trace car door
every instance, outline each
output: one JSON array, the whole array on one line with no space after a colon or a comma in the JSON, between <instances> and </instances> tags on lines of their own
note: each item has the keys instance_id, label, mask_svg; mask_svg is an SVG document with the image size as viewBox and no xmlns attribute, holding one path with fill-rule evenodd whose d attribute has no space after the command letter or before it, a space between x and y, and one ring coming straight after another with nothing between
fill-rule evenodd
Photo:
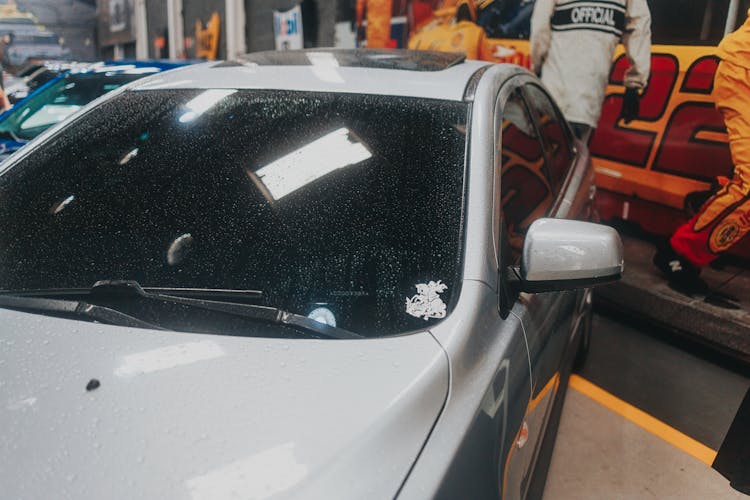
<instances>
[{"instance_id":1,"label":"car door","mask_svg":"<svg viewBox=\"0 0 750 500\"><path fill-rule=\"evenodd\" d=\"M501 89L496 106L495 129L496 183L498 191L494 198L496 223L499 245L499 269L502 270L519 263L523 242L523 236L533 220L545 215L551 205L552 199L546 169L544 149L532 117L525 102L520 79L514 78ZM521 498L526 490L530 476L530 472L543 423L535 418L542 412L532 412L531 398L525 402L523 422L508 451L504 485L505 498ZM525 341L529 348L529 311L525 302L511 297L512 303L507 304L508 312L520 320ZM538 384L532 380L532 395ZM529 357L529 367L533 366Z\"/></svg>"},{"instance_id":2,"label":"car door","mask_svg":"<svg viewBox=\"0 0 750 500\"><path fill-rule=\"evenodd\" d=\"M530 352L534 387L532 398L544 403L543 408L549 407L554 399L564 352L569 340L578 291L567 291L532 295L528 296L529 319L531 324L527 332ZM547 178L549 188L550 204L546 209L546 216L565 218L575 218L563 203L578 186L572 185L569 177L574 160L572 137L564 119L547 93L536 82L526 82L523 86L524 99L535 124L536 130L544 151L545 163L543 170Z\"/></svg>"},{"instance_id":3,"label":"car door","mask_svg":"<svg viewBox=\"0 0 750 500\"><path fill-rule=\"evenodd\" d=\"M526 321L533 382L532 401L529 407L530 419L539 435L544 435L564 371L567 367L563 365L567 348L573 340L574 317L584 294L580 290L539 294L529 294L525 297L528 314ZM574 182L575 166L580 171L585 169L585 165L576 163L575 148L571 131L554 102L542 87L536 82L530 81L523 85L525 101L533 118L545 152L545 172L548 178L552 201L545 215L560 218L578 218L582 199L589 195L589 191L580 181L581 175Z\"/></svg>"},{"instance_id":4,"label":"car door","mask_svg":"<svg viewBox=\"0 0 750 500\"><path fill-rule=\"evenodd\" d=\"M552 104L541 99L535 94L527 95L527 78L522 77L506 84L514 86L511 91L500 92L509 97L497 105L496 153L500 159L500 192L496 199L505 252L501 251L500 270L519 263L525 233L531 223L541 217L554 215L564 195L570 164L562 165L562 155L554 154L562 149L558 143L560 131L552 120L560 117L549 112L557 110ZM513 478L519 482L520 497L526 493L559 384L562 357L570 337L570 330L577 292L539 294L521 294L510 311L522 321L528 347L532 377L532 396L527 408L523 426L516 444L516 454L509 468Z\"/></svg>"}]
</instances>

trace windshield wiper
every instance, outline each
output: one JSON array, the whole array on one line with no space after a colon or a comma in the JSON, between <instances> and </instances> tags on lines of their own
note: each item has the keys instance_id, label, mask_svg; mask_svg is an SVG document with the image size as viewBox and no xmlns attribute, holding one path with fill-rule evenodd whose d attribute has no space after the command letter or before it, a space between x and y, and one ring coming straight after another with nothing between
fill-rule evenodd
<instances>
[{"instance_id":1,"label":"windshield wiper","mask_svg":"<svg viewBox=\"0 0 750 500\"><path fill-rule=\"evenodd\" d=\"M325 337L339 339L360 339L362 336L346 330L321 323L308 317L288 312L278 308L257 305L211 300L174 295L168 292L153 292L145 290L136 281L120 280L105 280L95 283L91 290L92 296L130 296L171 303L184 305L192 307L265 322L275 324L279 324L316 333ZM262 297L262 292L252 291L254 293Z\"/></svg>"},{"instance_id":2,"label":"windshield wiper","mask_svg":"<svg viewBox=\"0 0 750 500\"><path fill-rule=\"evenodd\" d=\"M43 312L82 317L103 323L121 326L165 330L158 326L110 308L89 303L84 301L62 300L0 294L0 307L33 312Z\"/></svg>"},{"instance_id":3,"label":"windshield wiper","mask_svg":"<svg viewBox=\"0 0 750 500\"><path fill-rule=\"evenodd\" d=\"M104 280L96 283L89 289L63 289L31 290L14 292L10 291L0 291L0 299L4 293L22 296L42 296L46 297L71 295L107 298L138 298L182 305L270 323L283 325L316 333L325 337L339 339L359 339L364 337L344 329L324 324L310 318L276 308L238 302L238 300L258 299L263 297L263 291L249 290L199 289L191 288L143 288L137 282L128 280ZM220 301L212 299L230 299Z\"/></svg>"}]
</instances>

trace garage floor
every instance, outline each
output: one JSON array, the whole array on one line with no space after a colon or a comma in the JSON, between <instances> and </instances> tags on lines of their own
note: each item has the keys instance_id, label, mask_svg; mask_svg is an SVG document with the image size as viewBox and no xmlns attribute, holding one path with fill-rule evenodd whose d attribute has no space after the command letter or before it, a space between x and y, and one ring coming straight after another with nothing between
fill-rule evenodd
<instances>
[{"instance_id":1,"label":"garage floor","mask_svg":"<svg viewBox=\"0 0 750 500\"><path fill-rule=\"evenodd\" d=\"M727 480L710 467L750 385L747 368L725 359L717 359L710 353L654 332L645 333L646 327L629 325L616 318L596 315L589 361L582 373L572 377L565 404L544 495L544 499L721 499L748 498L730 487Z\"/></svg>"}]
</instances>

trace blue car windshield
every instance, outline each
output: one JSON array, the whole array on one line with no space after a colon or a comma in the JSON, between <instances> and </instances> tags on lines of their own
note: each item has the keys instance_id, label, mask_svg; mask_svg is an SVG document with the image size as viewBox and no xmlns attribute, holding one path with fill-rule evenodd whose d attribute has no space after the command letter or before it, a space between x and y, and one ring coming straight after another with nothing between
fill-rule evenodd
<instances>
[{"instance_id":1,"label":"blue car windshield","mask_svg":"<svg viewBox=\"0 0 750 500\"><path fill-rule=\"evenodd\" d=\"M318 319L368 337L425 329L448 314L458 293L461 257L461 230L468 103L388 96L221 89L201 90L133 90L114 97L72 123L0 174L0 289L86 288L103 279L135 280L145 287L175 287L262 290L262 304Z\"/></svg>"},{"instance_id":2,"label":"blue car windshield","mask_svg":"<svg viewBox=\"0 0 750 500\"><path fill-rule=\"evenodd\" d=\"M109 75L105 73L89 73L85 74L70 74L57 80L17 105L7 113L0 123L0 138L18 141L31 140L53 125L61 121L77 110L98 97L127 83L144 76L143 74L119 74Z\"/></svg>"}]
</instances>

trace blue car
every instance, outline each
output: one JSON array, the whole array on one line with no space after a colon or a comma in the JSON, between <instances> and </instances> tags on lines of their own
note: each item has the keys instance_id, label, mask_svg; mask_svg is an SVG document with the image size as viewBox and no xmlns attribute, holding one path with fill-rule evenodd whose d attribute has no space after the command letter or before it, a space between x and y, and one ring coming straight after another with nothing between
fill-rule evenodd
<instances>
[{"instance_id":1,"label":"blue car","mask_svg":"<svg viewBox=\"0 0 750 500\"><path fill-rule=\"evenodd\" d=\"M0 114L0 162L22 147L29 141L64 119L77 110L100 96L125 84L145 76L186 65L186 62L162 61L117 61L79 65L49 81L4 113Z\"/></svg>"}]
</instances>

